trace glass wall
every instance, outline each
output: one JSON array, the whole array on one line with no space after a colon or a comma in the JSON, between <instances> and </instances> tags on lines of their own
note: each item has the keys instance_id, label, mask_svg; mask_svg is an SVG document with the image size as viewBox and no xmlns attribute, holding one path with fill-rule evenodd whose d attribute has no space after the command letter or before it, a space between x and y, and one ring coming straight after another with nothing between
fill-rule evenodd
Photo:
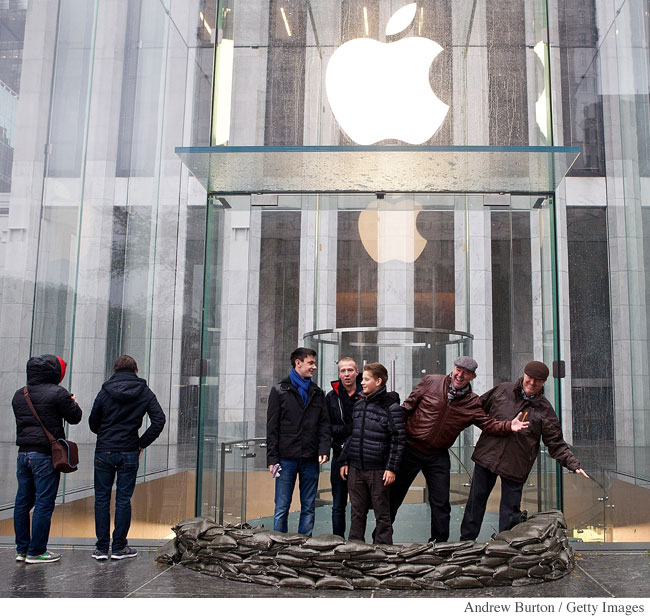
<instances>
[{"instance_id":1,"label":"glass wall","mask_svg":"<svg viewBox=\"0 0 650 616\"><path fill-rule=\"evenodd\" d=\"M10 402L14 390L25 383L24 365L30 354L57 353L69 363L64 385L73 393L85 413L80 425L68 427L70 437L81 445L80 471L63 477L52 529L54 536L76 537L93 536L92 459L95 438L86 422L94 399L119 354L131 354L167 414L166 430L141 458L131 537L163 538L173 524L194 514L201 326L206 205L206 192L184 170L174 151L175 146L208 144L216 11L216 0L130 0L118 3L80 0L34 3L24 0L5 3L0 13L0 80L16 104L1 104L7 141L13 146L1 272L0 338L6 350L0 367L4 424L3 469L0 479L0 535L12 535L11 517L15 487L15 431Z\"/></svg>"}]
</instances>

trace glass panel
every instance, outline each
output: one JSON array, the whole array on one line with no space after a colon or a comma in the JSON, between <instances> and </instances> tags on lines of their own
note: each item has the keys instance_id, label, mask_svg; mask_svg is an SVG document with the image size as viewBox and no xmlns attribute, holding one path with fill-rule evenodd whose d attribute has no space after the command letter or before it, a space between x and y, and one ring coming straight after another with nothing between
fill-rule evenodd
<instances>
[{"instance_id":1,"label":"glass panel","mask_svg":"<svg viewBox=\"0 0 650 616\"><path fill-rule=\"evenodd\" d=\"M0 382L5 434L16 433L10 402L14 391L25 382L24 363L31 354L56 353L69 363L63 386L74 393L85 414L80 424L67 427L70 437L80 445L80 471L62 478L51 530L51 537L93 537L93 454L96 438L88 428L88 413L118 354L128 353L137 359L140 376L146 379L168 419L162 435L142 454L134 499L130 539L159 539L169 535L171 525L194 514L196 470L204 250L206 223L206 193L187 175L172 148L180 144L208 143L213 49L209 32L214 26L216 0L189 3L136 0L115 3L68 0L43 4L12 0L0 8L0 79L17 95L15 114L8 99L0 97L0 144L9 136L18 144L10 193L5 192L0 209L0 231L2 278L0 322L5 353ZM11 519L15 489L15 447L7 442L0 484L0 535L13 535ZM0 150L0 191L6 190L5 156ZM135 15L142 19L126 41L126 33ZM22 32L29 57L22 72ZM192 139L198 125L206 130L202 139ZM123 116L130 105L131 120ZM149 425L145 417L141 432Z\"/></svg>"},{"instance_id":2,"label":"glass panel","mask_svg":"<svg viewBox=\"0 0 650 616\"><path fill-rule=\"evenodd\" d=\"M252 208L249 195L212 196L206 298L203 357L207 376L202 379L203 462L201 512L234 520L253 519L272 526L273 484L268 475L264 452L251 438L264 439L269 389L290 371L289 355L296 346L308 346L318 351L317 383L327 392L337 377L337 360L347 355L360 364L380 360L389 370L389 386L404 399L426 374L447 374L459 355L473 355L480 365L473 389L481 394L502 381L518 379L527 360L542 359L550 366L558 353L555 337L550 207L553 203L543 195L389 194L382 196L359 194L285 194L263 195L275 204ZM479 430L467 429L452 447L452 500L454 507L452 535L457 534L472 472L471 454ZM524 490L524 506L534 512L558 506L557 465L543 449ZM327 465L321 474L315 533L330 532L330 484ZM423 504L416 512L406 510L396 524L396 537L403 541L423 540L403 517L425 519L429 509ZM419 477L408 496L408 508L424 502L424 485ZM550 378L546 394L560 413L555 381ZM483 534L491 535L497 513L491 508ZM243 416L241 424L230 419ZM242 459L242 453L257 454Z\"/></svg>"},{"instance_id":3,"label":"glass panel","mask_svg":"<svg viewBox=\"0 0 650 616\"><path fill-rule=\"evenodd\" d=\"M347 146L343 147L306 146L271 148L252 147L176 148L178 156L206 190L219 193L296 192L498 192L520 192L525 193L552 192L579 154L579 148L572 147L404 146L366 147Z\"/></svg>"}]
</instances>

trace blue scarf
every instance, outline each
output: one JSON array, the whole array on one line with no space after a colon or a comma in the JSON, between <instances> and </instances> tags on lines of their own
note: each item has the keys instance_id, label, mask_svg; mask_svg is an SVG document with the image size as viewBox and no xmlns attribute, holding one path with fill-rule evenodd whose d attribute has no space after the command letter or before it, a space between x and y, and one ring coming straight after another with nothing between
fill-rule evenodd
<instances>
[{"instance_id":1,"label":"blue scarf","mask_svg":"<svg viewBox=\"0 0 650 616\"><path fill-rule=\"evenodd\" d=\"M311 383L311 379L304 379L296 372L295 368L292 368L289 377L292 384L298 391L302 400L304 406L307 404L308 396L308 391Z\"/></svg>"}]
</instances>

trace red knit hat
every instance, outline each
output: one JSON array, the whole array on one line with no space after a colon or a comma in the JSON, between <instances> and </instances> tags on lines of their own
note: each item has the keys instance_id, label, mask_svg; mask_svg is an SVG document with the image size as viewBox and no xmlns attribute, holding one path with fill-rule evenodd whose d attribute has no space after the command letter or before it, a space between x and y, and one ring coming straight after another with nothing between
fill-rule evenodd
<instances>
[{"instance_id":1,"label":"red knit hat","mask_svg":"<svg viewBox=\"0 0 650 616\"><path fill-rule=\"evenodd\" d=\"M62 358L57 356L57 358L59 362L60 370L60 374L59 383L63 380L66 372L66 368L67 364L66 363Z\"/></svg>"}]
</instances>

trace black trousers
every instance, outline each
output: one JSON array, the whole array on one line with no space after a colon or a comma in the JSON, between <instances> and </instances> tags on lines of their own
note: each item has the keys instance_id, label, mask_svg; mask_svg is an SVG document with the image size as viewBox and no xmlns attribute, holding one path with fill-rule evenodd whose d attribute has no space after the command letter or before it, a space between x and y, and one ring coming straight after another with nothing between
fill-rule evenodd
<instances>
[{"instance_id":1,"label":"black trousers","mask_svg":"<svg viewBox=\"0 0 650 616\"><path fill-rule=\"evenodd\" d=\"M348 483L348 489L351 506L351 522L348 540L365 541L365 534L368 512L371 506L375 513L376 527L372 535L374 543L392 545L392 538L393 532L390 514L389 487L384 486L382 478L385 470L361 470L349 466Z\"/></svg>"},{"instance_id":2,"label":"black trousers","mask_svg":"<svg viewBox=\"0 0 650 616\"><path fill-rule=\"evenodd\" d=\"M475 540L479 534L489 496L496 482L498 475L475 463L474 472L470 492L461 526L461 540ZM521 512L520 507L524 483L501 477L501 496L499 512L499 532L511 529L521 521Z\"/></svg>"},{"instance_id":3,"label":"black trousers","mask_svg":"<svg viewBox=\"0 0 650 616\"><path fill-rule=\"evenodd\" d=\"M431 536L428 541L444 542L448 540L449 534L451 506L449 501L450 479L450 459L448 450L433 454L424 454L407 444L404 453L395 481L390 487L390 499L391 521L394 522L398 510L404 500L409 489L415 478L420 471L423 473L427 486L431 511Z\"/></svg>"}]
</instances>

